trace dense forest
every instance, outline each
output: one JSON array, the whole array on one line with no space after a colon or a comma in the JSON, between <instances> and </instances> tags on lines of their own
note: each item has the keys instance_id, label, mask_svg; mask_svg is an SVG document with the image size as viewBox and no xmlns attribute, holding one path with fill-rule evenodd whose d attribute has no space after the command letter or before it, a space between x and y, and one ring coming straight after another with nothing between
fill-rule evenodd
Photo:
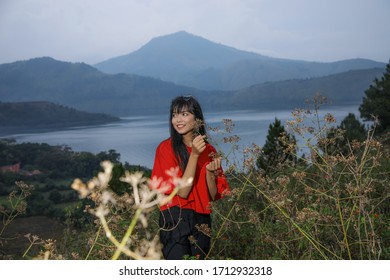
<instances>
[{"instance_id":1,"label":"dense forest","mask_svg":"<svg viewBox=\"0 0 390 280\"><path fill-rule=\"evenodd\" d=\"M62 203L76 202L78 198L77 194L69 187L74 178L90 178L101 169L100 163L107 160L116 164L122 168L129 170L143 170L147 172L148 170L140 166L131 166L127 163L120 163L120 155L114 150L105 151L95 154L88 152L76 152L67 146L54 146L43 143L17 143L12 139L0 139L0 197L5 197L15 189L15 182L19 181L36 186L29 199L26 215L47 215L61 219L67 214L58 205ZM14 169L8 168L6 167L14 167ZM5 199L0 200L3 203Z\"/></svg>"}]
</instances>

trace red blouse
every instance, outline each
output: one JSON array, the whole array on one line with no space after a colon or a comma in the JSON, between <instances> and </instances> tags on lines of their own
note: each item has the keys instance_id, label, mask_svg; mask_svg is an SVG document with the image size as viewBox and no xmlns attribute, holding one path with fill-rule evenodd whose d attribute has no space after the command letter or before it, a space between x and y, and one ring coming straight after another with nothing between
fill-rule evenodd
<instances>
[{"instance_id":1,"label":"red blouse","mask_svg":"<svg viewBox=\"0 0 390 280\"><path fill-rule=\"evenodd\" d=\"M187 199L183 198L176 194L170 202L160 207L161 211L177 205L178 207L192 209L196 212L204 214L211 214L210 204L211 200L207 186L206 173L206 166L212 159L212 154L216 152L215 148L211 145L207 143L206 148L198 158L197 166L195 176L193 180L193 187ZM169 138L159 144L156 150L154 165L152 172L152 177L162 178L163 182L169 185L170 187L164 194L170 194L175 187L171 177L166 171L172 168L178 168L179 165L176 159L171 143L171 139ZM215 200L220 199L225 194L230 191L226 178L221 169L216 179L217 192ZM182 177L182 171L179 169L178 177ZM191 148L187 147L188 152L191 153Z\"/></svg>"}]
</instances>

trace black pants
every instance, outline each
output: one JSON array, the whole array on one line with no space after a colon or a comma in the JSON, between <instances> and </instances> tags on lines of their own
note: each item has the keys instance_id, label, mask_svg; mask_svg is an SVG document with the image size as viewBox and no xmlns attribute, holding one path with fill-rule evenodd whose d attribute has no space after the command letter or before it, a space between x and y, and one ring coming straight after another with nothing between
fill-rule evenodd
<instances>
[{"instance_id":1,"label":"black pants","mask_svg":"<svg viewBox=\"0 0 390 280\"><path fill-rule=\"evenodd\" d=\"M163 255L166 260L179 260L184 258L184 256L195 257L199 259L204 259L210 248L210 237L208 233L206 235L204 229L211 229L211 222L210 215L206 214L200 214L190 209L184 209L177 207L174 207L160 212L159 224L160 228L160 240L163 245ZM198 229L198 227L204 228L200 231Z\"/></svg>"}]
</instances>

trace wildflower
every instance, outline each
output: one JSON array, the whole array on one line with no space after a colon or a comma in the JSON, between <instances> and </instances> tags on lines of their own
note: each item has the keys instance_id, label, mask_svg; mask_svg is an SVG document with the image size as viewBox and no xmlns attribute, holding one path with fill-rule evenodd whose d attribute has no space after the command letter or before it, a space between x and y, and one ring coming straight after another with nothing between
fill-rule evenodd
<instances>
[{"instance_id":1,"label":"wildflower","mask_svg":"<svg viewBox=\"0 0 390 280\"><path fill-rule=\"evenodd\" d=\"M250 222L254 224L258 224L260 221L260 220L257 213L255 211L251 210L249 210L249 214L248 214Z\"/></svg>"},{"instance_id":2,"label":"wildflower","mask_svg":"<svg viewBox=\"0 0 390 280\"><path fill-rule=\"evenodd\" d=\"M137 247L135 251L135 252L139 257L139 259L161 259L161 246L157 238L154 238L151 242L147 240L144 239L137 242Z\"/></svg>"},{"instance_id":3,"label":"wildflower","mask_svg":"<svg viewBox=\"0 0 390 280\"><path fill-rule=\"evenodd\" d=\"M103 161L101 164L101 165L104 170L104 172L99 172L98 175L99 184L96 185L103 187L104 187L108 186L109 182L111 179L112 170L114 165L111 162L107 161Z\"/></svg>"},{"instance_id":4,"label":"wildflower","mask_svg":"<svg viewBox=\"0 0 390 280\"><path fill-rule=\"evenodd\" d=\"M193 138L197 137L197 136L201 135L200 130L205 125L204 121L203 121L200 119L196 119L195 121L193 133ZM206 139L205 139L206 141L208 140Z\"/></svg>"},{"instance_id":5,"label":"wildflower","mask_svg":"<svg viewBox=\"0 0 390 280\"><path fill-rule=\"evenodd\" d=\"M197 241L193 235L192 235L188 237L188 239L191 243L192 244L196 244Z\"/></svg>"},{"instance_id":6,"label":"wildflower","mask_svg":"<svg viewBox=\"0 0 390 280\"><path fill-rule=\"evenodd\" d=\"M31 235L31 233L29 233L23 236L25 237L31 242L29 243L34 243L38 241L39 240L41 239L36 235Z\"/></svg>"},{"instance_id":7,"label":"wildflower","mask_svg":"<svg viewBox=\"0 0 390 280\"><path fill-rule=\"evenodd\" d=\"M218 127L213 127L209 126L208 125L207 130L217 133L221 132L220 131L220 128Z\"/></svg>"},{"instance_id":8,"label":"wildflower","mask_svg":"<svg viewBox=\"0 0 390 280\"><path fill-rule=\"evenodd\" d=\"M98 175L88 182L87 185L83 183L79 178L75 179L72 184L71 187L79 193L80 197L80 198L84 198L91 194L94 189L96 188L100 188L102 189L107 188L109 183L111 179L111 176L113 165L110 161L105 161L100 164L104 168L104 172L99 172ZM96 201L97 200L99 196L95 194L92 198Z\"/></svg>"},{"instance_id":9,"label":"wildflower","mask_svg":"<svg viewBox=\"0 0 390 280\"><path fill-rule=\"evenodd\" d=\"M292 173L292 176L296 179L301 181L302 180L306 177L306 173L305 172L301 172L295 171Z\"/></svg>"},{"instance_id":10,"label":"wildflower","mask_svg":"<svg viewBox=\"0 0 390 280\"><path fill-rule=\"evenodd\" d=\"M240 141L240 137L236 135L231 136L225 137L223 139L224 143L236 143Z\"/></svg>"},{"instance_id":11,"label":"wildflower","mask_svg":"<svg viewBox=\"0 0 390 280\"><path fill-rule=\"evenodd\" d=\"M315 128L310 126L311 127L307 127L307 131L311 134L314 134L315 130Z\"/></svg>"},{"instance_id":12,"label":"wildflower","mask_svg":"<svg viewBox=\"0 0 390 280\"><path fill-rule=\"evenodd\" d=\"M324 120L328 123L336 123L336 120L332 114L328 113L324 116Z\"/></svg>"},{"instance_id":13,"label":"wildflower","mask_svg":"<svg viewBox=\"0 0 390 280\"><path fill-rule=\"evenodd\" d=\"M351 145L352 149L357 150L361 148L362 144L362 143L357 140L353 139L351 143Z\"/></svg>"},{"instance_id":14,"label":"wildflower","mask_svg":"<svg viewBox=\"0 0 390 280\"><path fill-rule=\"evenodd\" d=\"M109 214L109 210L105 207L103 205L99 205L97 209L94 213L97 217L102 218L107 215Z\"/></svg>"},{"instance_id":15,"label":"wildflower","mask_svg":"<svg viewBox=\"0 0 390 280\"><path fill-rule=\"evenodd\" d=\"M276 178L276 182L280 185L282 186L286 186L289 182L290 180L288 176L286 176L282 175L284 176L279 176Z\"/></svg>"},{"instance_id":16,"label":"wildflower","mask_svg":"<svg viewBox=\"0 0 390 280\"><path fill-rule=\"evenodd\" d=\"M255 158L251 157L249 158L244 160L244 164L243 162L244 167L249 169L254 166L255 162Z\"/></svg>"},{"instance_id":17,"label":"wildflower","mask_svg":"<svg viewBox=\"0 0 390 280\"><path fill-rule=\"evenodd\" d=\"M125 173L125 177L121 178L121 181L129 183L133 188L135 188L140 184L144 182L145 182L145 178L143 178L143 173L139 171L132 173L131 173L127 171Z\"/></svg>"},{"instance_id":18,"label":"wildflower","mask_svg":"<svg viewBox=\"0 0 390 280\"><path fill-rule=\"evenodd\" d=\"M172 168L169 168L171 169L165 171L167 175L171 177L171 178L175 178L179 176L179 171L180 171L179 167L174 168L173 166Z\"/></svg>"},{"instance_id":19,"label":"wildflower","mask_svg":"<svg viewBox=\"0 0 390 280\"><path fill-rule=\"evenodd\" d=\"M156 177L158 176L153 176L149 182L149 185L152 190L157 190L161 186L163 179L161 178ZM163 193L166 190L162 190Z\"/></svg>"},{"instance_id":20,"label":"wildflower","mask_svg":"<svg viewBox=\"0 0 390 280\"><path fill-rule=\"evenodd\" d=\"M225 128L225 132L230 133L232 132L235 125L232 120L233 119L224 119L222 120Z\"/></svg>"},{"instance_id":21,"label":"wildflower","mask_svg":"<svg viewBox=\"0 0 390 280\"><path fill-rule=\"evenodd\" d=\"M284 206L286 206L292 202L287 196L286 190L284 189L282 190L275 190L270 194L271 196L272 201L277 205L281 207Z\"/></svg>"},{"instance_id":22,"label":"wildflower","mask_svg":"<svg viewBox=\"0 0 390 280\"><path fill-rule=\"evenodd\" d=\"M211 237L211 231L210 227L206 224L199 224L201 225L197 225L195 226L198 231L206 235L207 236Z\"/></svg>"},{"instance_id":23,"label":"wildflower","mask_svg":"<svg viewBox=\"0 0 390 280\"><path fill-rule=\"evenodd\" d=\"M102 202L105 206L108 202L111 202L113 204L117 203L116 202L114 198L110 192L106 191L104 191L102 195Z\"/></svg>"},{"instance_id":24,"label":"wildflower","mask_svg":"<svg viewBox=\"0 0 390 280\"><path fill-rule=\"evenodd\" d=\"M75 252L72 252L71 254L73 259L76 260L80 260L80 256L79 253Z\"/></svg>"},{"instance_id":25,"label":"wildflower","mask_svg":"<svg viewBox=\"0 0 390 280\"><path fill-rule=\"evenodd\" d=\"M313 210L309 208L303 208L302 210L297 213L296 220L299 222L303 222L313 220L317 220L319 216L319 214L318 212Z\"/></svg>"}]
</instances>

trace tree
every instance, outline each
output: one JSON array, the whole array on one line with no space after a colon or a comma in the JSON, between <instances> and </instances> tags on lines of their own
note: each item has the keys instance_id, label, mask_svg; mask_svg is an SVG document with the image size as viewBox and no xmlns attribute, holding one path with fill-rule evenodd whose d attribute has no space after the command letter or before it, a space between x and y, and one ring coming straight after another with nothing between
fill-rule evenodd
<instances>
[{"instance_id":1,"label":"tree","mask_svg":"<svg viewBox=\"0 0 390 280\"><path fill-rule=\"evenodd\" d=\"M390 69L390 60L386 67L386 71L379 81L376 77L373 84L365 91L365 97L363 97L363 102L359 108L361 116L364 120L369 120L373 121L376 117L379 122L378 131L382 132L390 128Z\"/></svg>"},{"instance_id":2,"label":"tree","mask_svg":"<svg viewBox=\"0 0 390 280\"><path fill-rule=\"evenodd\" d=\"M361 142L365 140L367 136L367 130L364 125L359 121L353 113L349 113L341 122L340 125L335 128L331 128L328 132L326 136L328 140L334 139L328 142L333 144L326 146L320 145L322 149L325 153L330 154L339 153L348 154L350 150L348 144L355 140Z\"/></svg>"},{"instance_id":3,"label":"tree","mask_svg":"<svg viewBox=\"0 0 390 280\"><path fill-rule=\"evenodd\" d=\"M49 195L48 198L50 200L54 203L56 204L60 203L62 199L62 195L61 194L58 190L52 190Z\"/></svg>"},{"instance_id":4,"label":"tree","mask_svg":"<svg viewBox=\"0 0 390 280\"><path fill-rule=\"evenodd\" d=\"M122 164L118 163L120 164L114 164L114 166L112 172L112 177L109 183L110 189L112 189L115 193L119 195L123 195L126 192L130 192L130 188L129 184L124 182L120 180L120 178L125 176L125 169Z\"/></svg>"},{"instance_id":5,"label":"tree","mask_svg":"<svg viewBox=\"0 0 390 280\"><path fill-rule=\"evenodd\" d=\"M266 141L262 149L262 153L260 155L257 160L257 165L260 169L264 170L266 174L271 174L278 170L277 166L286 162L287 161L296 162L296 141L294 136L286 132L284 127L281 123L276 117L274 123L269 125L268 134L266 138Z\"/></svg>"},{"instance_id":6,"label":"tree","mask_svg":"<svg viewBox=\"0 0 390 280\"><path fill-rule=\"evenodd\" d=\"M104 161L107 160L112 162L113 163L119 163L120 161L120 153L118 153L115 149L111 149L107 152L108 151L101 152L97 154L97 157L99 157L100 161Z\"/></svg>"},{"instance_id":7,"label":"tree","mask_svg":"<svg viewBox=\"0 0 390 280\"><path fill-rule=\"evenodd\" d=\"M345 131L345 139L346 139L350 141L354 140L363 141L366 139L367 135L367 131L365 127L356 117L353 113L349 113L341 122L339 128Z\"/></svg>"}]
</instances>

